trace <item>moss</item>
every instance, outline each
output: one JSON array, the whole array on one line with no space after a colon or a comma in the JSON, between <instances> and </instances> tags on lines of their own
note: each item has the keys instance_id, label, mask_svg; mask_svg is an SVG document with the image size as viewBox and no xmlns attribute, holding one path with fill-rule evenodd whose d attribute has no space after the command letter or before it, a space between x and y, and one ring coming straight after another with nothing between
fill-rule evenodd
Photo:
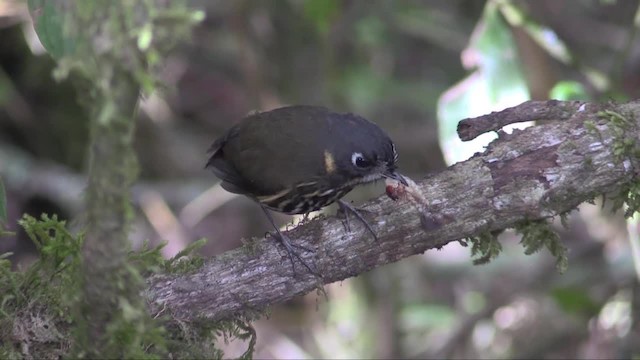
<instances>
[{"instance_id":1,"label":"moss","mask_svg":"<svg viewBox=\"0 0 640 360\"><path fill-rule=\"evenodd\" d=\"M176 262L189 256L191 260L195 263L193 268L187 267L182 269L187 271L191 271L199 269L202 265L202 258L193 253L207 244L207 239L202 238L192 243L177 253L174 257L170 259L165 262L165 271L172 272L172 273L179 272L176 268Z\"/></svg>"},{"instance_id":2,"label":"moss","mask_svg":"<svg viewBox=\"0 0 640 360\"><path fill-rule=\"evenodd\" d=\"M473 261L474 265L487 264L498 256L502 250L502 246L497 237L498 233L489 231L482 231L479 235L465 239L472 244L471 253L471 257L476 257Z\"/></svg>"},{"instance_id":3,"label":"moss","mask_svg":"<svg viewBox=\"0 0 640 360\"><path fill-rule=\"evenodd\" d=\"M80 290L77 284L80 264L80 250L84 234L71 234L65 227L65 222L58 220L56 216L42 215L40 221L26 214L19 222L35 245L39 252L39 259L23 272L11 272L11 265L6 255L1 256L0 263L0 342L3 346L0 352L0 358L11 358L18 353L20 358L28 357L37 358L54 358L66 356L71 344L71 339L68 335L72 321L70 310Z\"/></svg>"},{"instance_id":4,"label":"moss","mask_svg":"<svg viewBox=\"0 0 640 360\"><path fill-rule=\"evenodd\" d=\"M74 333L83 327L77 322L77 304L83 292L78 282L81 270L81 247L84 240L84 233L74 234L68 231L64 221L59 221L57 217L44 215L38 219L25 215L19 223L39 250L39 258L23 272L13 272L7 254L0 255L0 358L6 359L21 358L43 358L84 357L91 354L76 346ZM244 357L250 358L254 350L256 335L250 323L263 314L256 312L248 312L230 320L214 322L203 319L188 323L179 323L174 319L158 316L150 322L146 310L132 305L126 297L118 297L118 308L107 328L107 335L110 340L109 346L119 348L123 358L223 358L224 354L216 347L217 342L237 338L250 341ZM147 242L139 252L129 252L127 265L133 273L147 275L157 272L182 273L196 270L205 260L191 254L206 242L203 238L167 261L162 258L160 251L164 244L150 249Z\"/></svg>"},{"instance_id":5,"label":"moss","mask_svg":"<svg viewBox=\"0 0 640 360\"><path fill-rule=\"evenodd\" d=\"M158 85L154 74L162 58L173 46L187 38L193 24L203 19L203 12L188 9L186 1L160 2L149 1L101 2L77 2L69 0L50 2L34 0L29 2L33 15L39 17L36 29L39 35L51 40L45 44L59 63L54 75L60 80L73 71L79 75L78 83L82 85L82 102L89 108L91 115L91 134L89 183L87 189L87 236L70 234L62 223L53 218L36 219L25 217L21 223L40 251L40 259L25 273L12 273L6 259L0 259L2 300L2 344L12 343L17 328L25 327L30 337L19 344L23 357L51 357L51 352L37 351L33 343L34 326L46 323L50 342L55 344L64 340L53 336L53 329L62 334L69 346L51 346L66 351L60 356L147 358L167 357L170 352L167 339L171 337L162 322L149 316L141 294L144 284L144 275L157 271L176 272L191 272L203 265L204 259L186 256L205 241L197 242L171 260L164 261L159 253L160 247L152 249L147 246L139 253L127 252L127 235L133 214L128 195L130 186L136 179L138 170L132 143L136 107L139 91L150 93ZM58 324L71 324L64 332Z\"/></svg>"},{"instance_id":6,"label":"moss","mask_svg":"<svg viewBox=\"0 0 640 360\"><path fill-rule=\"evenodd\" d=\"M637 137L638 131L636 115L629 111L624 111L620 112L611 110L603 110L597 114L602 119L606 121L613 135L612 150L616 162L620 163L631 158L635 163L640 157L640 148ZM636 212L640 211L640 181L634 181L621 188L612 198L613 202L612 209L615 211L624 208L626 217L631 217Z\"/></svg>"},{"instance_id":7,"label":"moss","mask_svg":"<svg viewBox=\"0 0 640 360\"><path fill-rule=\"evenodd\" d=\"M545 246L556 258L556 267L560 272L564 272L568 266L567 250L561 242L558 235L551 229L547 221L543 220L536 221L524 221L516 224L515 228L516 232L522 235L521 242L525 249L525 254L529 255L539 251ZM473 261L474 265L487 264L496 258L502 250L502 246L498 239L499 231L491 231L485 230L476 236L468 238L462 244L466 246L467 241L472 244L471 253L472 257L476 257ZM561 214L561 221L566 227L566 213Z\"/></svg>"},{"instance_id":8,"label":"moss","mask_svg":"<svg viewBox=\"0 0 640 360\"><path fill-rule=\"evenodd\" d=\"M640 181L636 181L631 183L624 187L613 196L612 201L613 199L612 211L617 211L623 208L625 212L624 215L628 218L632 217L635 213L640 211Z\"/></svg>"},{"instance_id":9,"label":"moss","mask_svg":"<svg viewBox=\"0 0 640 360\"><path fill-rule=\"evenodd\" d=\"M128 257L129 261L137 267L142 274L146 276L155 273L161 272L173 274L184 274L196 271L204 265L205 259L194 253L199 249L206 244L207 240L203 238L192 243L178 253L172 258L167 260L161 255L161 250L167 243L163 243L150 249L148 241L144 242L142 248L138 251L131 251Z\"/></svg>"},{"instance_id":10,"label":"moss","mask_svg":"<svg viewBox=\"0 0 640 360\"><path fill-rule=\"evenodd\" d=\"M622 113L611 110L604 110L597 113L598 117L606 121L613 136L612 149L616 162L620 162L627 158L636 158L640 157L640 150L637 145L637 126L635 121L633 121L633 114Z\"/></svg>"},{"instance_id":11,"label":"moss","mask_svg":"<svg viewBox=\"0 0 640 360\"><path fill-rule=\"evenodd\" d=\"M37 16L41 16L41 24L53 22L59 26L40 30L40 36L54 30L59 36L60 41L71 42L72 46L49 43L57 52L58 67L55 74L59 79L74 71L82 78L82 100L91 113L91 140L89 162L89 180L86 192L87 206L87 237L84 243L82 271L78 271L77 284L81 284L82 292L72 308L76 331L73 355L79 357L162 357L167 353L162 341L164 329L148 316L141 293L144 285L143 271L158 270L146 266L155 252L139 256L133 264L127 257L128 233L133 213L128 194L131 185L137 177L138 167L132 144L135 125L135 114L140 90L149 93L157 86L154 71L165 53L189 34L192 25L203 17L202 12L189 10L184 1L161 3L150 1L100 2L78 2L63 0L47 7L42 1L34 0L30 4L38 7ZM178 260L162 263L167 269L189 271L203 262L184 260L181 255Z\"/></svg>"},{"instance_id":12,"label":"moss","mask_svg":"<svg viewBox=\"0 0 640 360\"><path fill-rule=\"evenodd\" d=\"M536 221L525 221L518 223L515 227L516 232L522 235L520 242L525 249L525 254L530 255L539 251L545 246L556 259L556 267L561 274L568 268L568 250L562 243L557 233L551 229L550 224L545 220L538 220Z\"/></svg>"},{"instance_id":13,"label":"moss","mask_svg":"<svg viewBox=\"0 0 640 360\"><path fill-rule=\"evenodd\" d=\"M588 120L584 121L583 125L588 133L599 138L600 139L602 139L602 136L600 132L597 127L597 124L592 120Z\"/></svg>"},{"instance_id":14,"label":"moss","mask_svg":"<svg viewBox=\"0 0 640 360\"><path fill-rule=\"evenodd\" d=\"M248 359L252 358L256 342L256 332L251 324L256 318L252 315L243 315L231 320L212 322L206 319L199 319L189 322L173 321L168 326L171 336L168 340L168 349L172 358L197 358L220 359L224 358L223 352L215 346L217 341L222 341L226 343L232 339L248 340L248 346L241 358Z\"/></svg>"}]
</instances>

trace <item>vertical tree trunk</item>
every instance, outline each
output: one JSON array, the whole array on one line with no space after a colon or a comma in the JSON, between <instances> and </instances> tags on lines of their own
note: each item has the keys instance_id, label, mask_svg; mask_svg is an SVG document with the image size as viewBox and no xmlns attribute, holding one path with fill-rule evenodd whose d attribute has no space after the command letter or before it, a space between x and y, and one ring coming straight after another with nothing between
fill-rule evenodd
<instances>
[{"instance_id":1,"label":"vertical tree trunk","mask_svg":"<svg viewBox=\"0 0 640 360\"><path fill-rule=\"evenodd\" d=\"M126 264L126 252L130 248L127 234L132 213L129 196L129 189L136 177L137 167L136 159L132 146L132 139L134 131L134 113L139 91L136 83L127 72L117 68L113 75L111 94L97 94L92 100L93 112L91 122L91 142L89 162L89 178L87 192L87 217L88 225L83 252L84 307L83 312L86 318L86 335L90 341L100 340L109 341L105 337L106 328L117 308L124 301L133 304L142 304L139 294L142 283L132 278L133 274ZM114 102L119 106L111 108ZM104 356L108 354L95 354Z\"/></svg>"}]
</instances>

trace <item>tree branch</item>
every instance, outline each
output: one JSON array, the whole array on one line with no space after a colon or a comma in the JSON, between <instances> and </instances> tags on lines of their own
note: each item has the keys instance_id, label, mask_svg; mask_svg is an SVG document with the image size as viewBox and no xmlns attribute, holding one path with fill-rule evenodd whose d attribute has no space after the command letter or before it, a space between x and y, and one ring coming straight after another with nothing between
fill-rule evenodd
<instances>
[{"instance_id":1,"label":"tree branch","mask_svg":"<svg viewBox=\"0 0 640 360\"><path fill-rule=\"evenodd\" d=\"M457 129L459 137L464 141L469 141L486 132L493 131L497 131L507 125L515 123L531 121L557 121L569 118L575 114L584 103L579 101L559 101L555 100L543 101L535 101L531 100L521 104L521 105L475 118L465 119L459 122Z\"/></svg>"},{"instance_id":2,"label":"tree branch","mask_svg":"<svg viewBox=\"0 0 640 360\"><path fill-rule=\"evenodd\" d=\"M315 278L299 263L294 274L285 252L273 239L262 239L209 260L203 267L191 274L173 275L155 275L148 279L147 298L153 313L170 314L174 319L185 321L200 319L215 320L226 319L243 312L258 310L312 291L322 285L352 277L380 266L480 233L508 228L523 220L545 219L568 211L599 194L626 189L637 178L640 161L636 154L639 147L637 133L640 122L640 101L614 106L553 102L538 102L536 114L549 113L560 105L567 110L557 117L563 121L552 121L507 135L503 133L481 154L419 181L416 190L421 194L412 198L410 190L395 203L384 195L366 204L367 217L380 239L376 243L361 225L352 220L352 233L347 233L341 221L334 217L315 219L293 229L288 234L297 244L314 249L315 253L303 253L305 260L316 266L322 278ZM529 102L502 112L481 117L485 130L498 130L505 114L531 110ZM628 122L612 120L611 114L620 114ZM629 152L615 151L621 141ZM621 123L630 128L620 132ZM616 113L603 112L605 108Z\"/></svg>"}]
</instances>

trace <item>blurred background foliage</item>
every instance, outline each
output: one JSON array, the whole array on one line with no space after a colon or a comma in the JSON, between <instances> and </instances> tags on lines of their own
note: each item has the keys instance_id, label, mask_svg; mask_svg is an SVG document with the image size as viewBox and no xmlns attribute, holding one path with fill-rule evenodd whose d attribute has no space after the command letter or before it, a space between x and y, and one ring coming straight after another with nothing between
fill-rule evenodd
<instances>
[{"instance_id":1,"label":"blurred background foliage","mask_svg":"<svg viewBox=\"0 0 640 360\"><path fill-rule=\"evenodd\" d=\"M253 109L265 110L288 104L314 104L361 114L386 128L397 144L402 172L418 180L482 149L493 138L489 134L469 143L460 143L454 131L459 120L515 105L529 99L575 99L598 101L635 99L640 93L639 1L632 0L533 1L403 0L267 0L263 1L191 0L192 6L205 10L207 16L187 42L168 59L158 74L165 86L145 96L140 105L136 143L141 169L139 182L132 190L137 214L131 237L136 247L146 238L157 244L168 240L164 256L171 256L201 236L210 240L200 252L208 257L242 245L242 238L263 235L269 227L256 205L220 190L215 177L203 170L208 146L218 135ZM272 308L268 317L257 322L256 358L628 358L640 356L640 288L634 264L638 230L637 224L609 211L607 203L597 200L595 205L586 204L571 214L568 229L556 226L571 254L569 271L558 275L549 254L524 255L517 238L510 230L501 235L505 252L491 264L472 267L468 248L455 243L326 287L329 299L315 293ZM54 62L37 39L24 1L0 0L0 190L6 191L6 214L0 213L5 228L18 233L0 237L0 254L11 250L14 267L23 269L34 257L34 246L15 224L22 214L57 214L79 227L82 211L87 139L87 115L77 102L73 77L62 82L53 81ZM379 184L356 191L348 197L358 203L383 192ZM224 345L227 356L239 356L247 345L237 341ZM292 222L292 217L278 216L282 225Z\"/></svg>"}]
</instances>

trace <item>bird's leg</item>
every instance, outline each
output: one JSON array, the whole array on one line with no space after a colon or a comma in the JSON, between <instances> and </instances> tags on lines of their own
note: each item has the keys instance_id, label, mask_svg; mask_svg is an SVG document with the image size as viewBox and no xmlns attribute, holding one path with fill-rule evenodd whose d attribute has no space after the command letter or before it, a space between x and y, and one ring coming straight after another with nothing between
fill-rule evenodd
<instances>
[{"instance_id":1,"label":"bird's leg","mask_svg":"<svg viewBox=\"0 0 640 360\"><path fill-rule=\"evenodd\" d=\"M373 236L376 241L378 240L377 236L370 225L358 211L351 205L345 201L340 199L337 202L339 206L342 213L344 213L345 219L345 224L348 231L350 232L350 226L349 217L347 213L347 210L356 216Z\"/></svg>"},{"instance_id":2,"label":"bird's leg","mask_svg":"<svg viewBox=\"0 0 640 360\"><path fill-rule=\"evenodd\" d=\"M295 273L295 265L294 256L313 274L317 276L321 276L293 249L296 247L305 251L309 252L313 252L313 250L303 246L292 243L289 238L281 233L279 229L276 225L271 215L265 207L261 205L261 207L267 218L274 228L276 232L275 236L271 235L275 238L284 246L291 262L293 272Z\"/></svg>"},{"instance_id":3,"label":"bird's leg","mask_svg":"<svg viewBox=\"0 0 640 360\"><path fill-rule=\"evenodd\" d=\"M305 223L308 219L309 221L310 212L306 212L308 213L304 213L300 222L301 223Z\"/></svg>"}]
</instances>

